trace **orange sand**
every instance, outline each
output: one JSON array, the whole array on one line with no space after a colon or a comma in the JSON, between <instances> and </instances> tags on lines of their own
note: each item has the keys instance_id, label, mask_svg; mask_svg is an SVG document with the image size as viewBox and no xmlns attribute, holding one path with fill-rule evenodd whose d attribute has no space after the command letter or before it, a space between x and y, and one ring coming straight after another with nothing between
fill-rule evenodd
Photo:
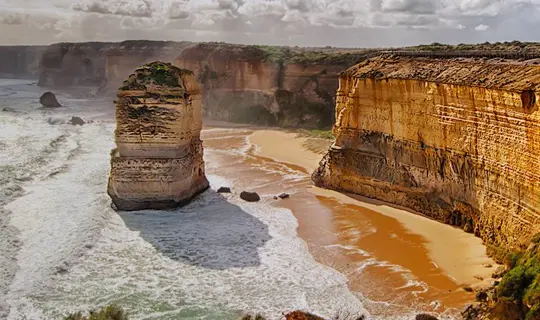
<instances>
[{"instance_id":1,"label":"orange sand","mask_svg":"<svg viewBox=\"0 0 540 320\"><path fill-rule=\"evenodd\" d=\"M404 208L397 208L381 202L353 195L347 195L333 191L312 187L308 190L316 195L333 198L345 204L349 204L369 209L395 219L411 232L422 237L426 240L426 247L433 262L442 269L459 284L464 284L476 286L481 285L488 285L493 268L484 268L484 264L496 265L485 253L485 248L480 239L459 229L430 219L418 214L414 214ZM272 158L278 161L301 166L311 173L317 168L322 156L308 150L303 146L307 138L299 137L295 134L274 130L260 130L253 133L249 138L250 142L257 146L257 153L264 157ZM483 282L478 280L477 277L485 278Z\"/></svg>"}]
</instances>

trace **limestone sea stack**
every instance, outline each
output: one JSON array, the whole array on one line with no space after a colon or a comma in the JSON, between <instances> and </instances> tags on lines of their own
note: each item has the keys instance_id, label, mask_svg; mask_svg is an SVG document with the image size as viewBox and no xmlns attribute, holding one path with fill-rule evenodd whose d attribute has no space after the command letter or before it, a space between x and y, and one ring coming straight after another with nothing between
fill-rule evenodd
<instances>
[{"instance_id":1,"label":"limestone sea stack","mask_svg":"<svg viewBox=\"0 0 540 320\"><path fill-rule=\"evenodd\" d=\"M200 89L192 72L161 62L152 62L136 69L123 84L119 91L116 103L116 124L115 139L117 147L111 153L111 170L108 186L108 193L117 209L126 211L148 209L170 209L186 203L209 187L205 174L202 143L200 139L200 132L202 127L201 112L201 96Z\"/></svg>"}]
</instances>

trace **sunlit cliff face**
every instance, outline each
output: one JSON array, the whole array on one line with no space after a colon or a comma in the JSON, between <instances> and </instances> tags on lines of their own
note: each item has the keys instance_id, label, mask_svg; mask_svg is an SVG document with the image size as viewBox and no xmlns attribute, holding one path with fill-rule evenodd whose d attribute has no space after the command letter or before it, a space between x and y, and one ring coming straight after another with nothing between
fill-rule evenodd
<instances>
[{"instance_id":1,"label":"sunlit cliff face","mask_svg":"<svg viewBox=\"0 0 540 320\"><path fill-rule=\"evenodd\" d=\"M514 64L470 62L431 59L377 58L362 63L341 74L336 106L335 144L330 150L313 176L316 185L355 193L407 207L441 221L461 227L466 231L474 233L489 243L511 247L527 246L532 236L540 231L539 218L540 167L538 161L540 152L537 129L540 118L538 95L540 67Z\"/></svg>"},{"instance_id":2,"label":"sunlit cliff face","mask_svg":"<svg viewBox=\"0 0 540 320\"><path fill-rule=\"evenodd\" d=\"M451 43L534 39L533 31L540 23L540 0L518 0L498 1L476 0L235 0L28 0L5 0L0 3L0 44L42 44L65 41L115 41L129 39L154 39L216 41L322 46L396 46L424 42L446 42Z\"/></svg>"}]
</instances>

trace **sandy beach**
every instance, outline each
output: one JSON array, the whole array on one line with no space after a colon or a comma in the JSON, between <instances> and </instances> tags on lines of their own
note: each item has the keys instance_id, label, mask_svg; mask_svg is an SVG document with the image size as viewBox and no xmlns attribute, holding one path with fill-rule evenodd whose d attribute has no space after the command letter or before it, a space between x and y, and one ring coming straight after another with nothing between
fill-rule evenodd
<instances>
[{"instance_id":1,"label":"sandy beach","mask_svg":"<svg viewBox=\"0 0 540 320\"><path fill-rule=\"evenodd\" d=\"M310 192L320 197L331 198L343 203L367 209L394 219L411 233L422 237L425 241L425 246L433 263L446 272L449 277L455 281L458 286L468 285L473 287L488 286L490 277L496 265L485 253L485 248L480 239L459 229L411 212L405 208L399 208L374 200L354 195L346 194L314 187L308 187ZM256 151L260 156L271 158L275 160L303 167L310 173L316 169L322 156L305 148L307 138L298 136L297 134L274 130L261 130L255 132L249 137L249 141L257 146ZM492 264L493 268L485 268L485 264Z\"/></svg>"}]
</instances>

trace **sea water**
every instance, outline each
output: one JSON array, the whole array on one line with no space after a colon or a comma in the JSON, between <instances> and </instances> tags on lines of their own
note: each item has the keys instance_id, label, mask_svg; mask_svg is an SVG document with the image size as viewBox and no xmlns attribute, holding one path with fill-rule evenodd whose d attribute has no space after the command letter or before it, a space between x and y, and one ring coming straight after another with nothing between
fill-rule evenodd
<instances>
[{"instance_id":1,"label":"sea water","mask_svg":"<svg viewBox=\"0 0 540 320\"><path fill-rule=\"evenodd\" d=\"M114 108L112 101L83 99L65 95L57 96L64 107L56 109L41 109L38 100L42 90L30 81L0 80L0 110L8 108L0 116L0 319L57 319L69 312L115 303L127 309L133 319L238 319L242 312L260 313L271 319L280 319L283 312L300 309L330 317L338 312L366 313L358 297L348 290L345 276L314 261L305 243L296 233L297 221L289 210L277 208L264 203L250 204L234 198L226 198L211 190L198 197L188 206L172 211L143 211L132 213L115 212L106 193L106 186L109 169L109 151L113 148ZM82 126L73 126L66 123L72 116L79 116L92 122ZM213 191L228 182L218 175L209 175ZM211 150L207 150L205 160L209 166L219 167L219 157L213 158Z\"/></svg>"}]
</instances>

